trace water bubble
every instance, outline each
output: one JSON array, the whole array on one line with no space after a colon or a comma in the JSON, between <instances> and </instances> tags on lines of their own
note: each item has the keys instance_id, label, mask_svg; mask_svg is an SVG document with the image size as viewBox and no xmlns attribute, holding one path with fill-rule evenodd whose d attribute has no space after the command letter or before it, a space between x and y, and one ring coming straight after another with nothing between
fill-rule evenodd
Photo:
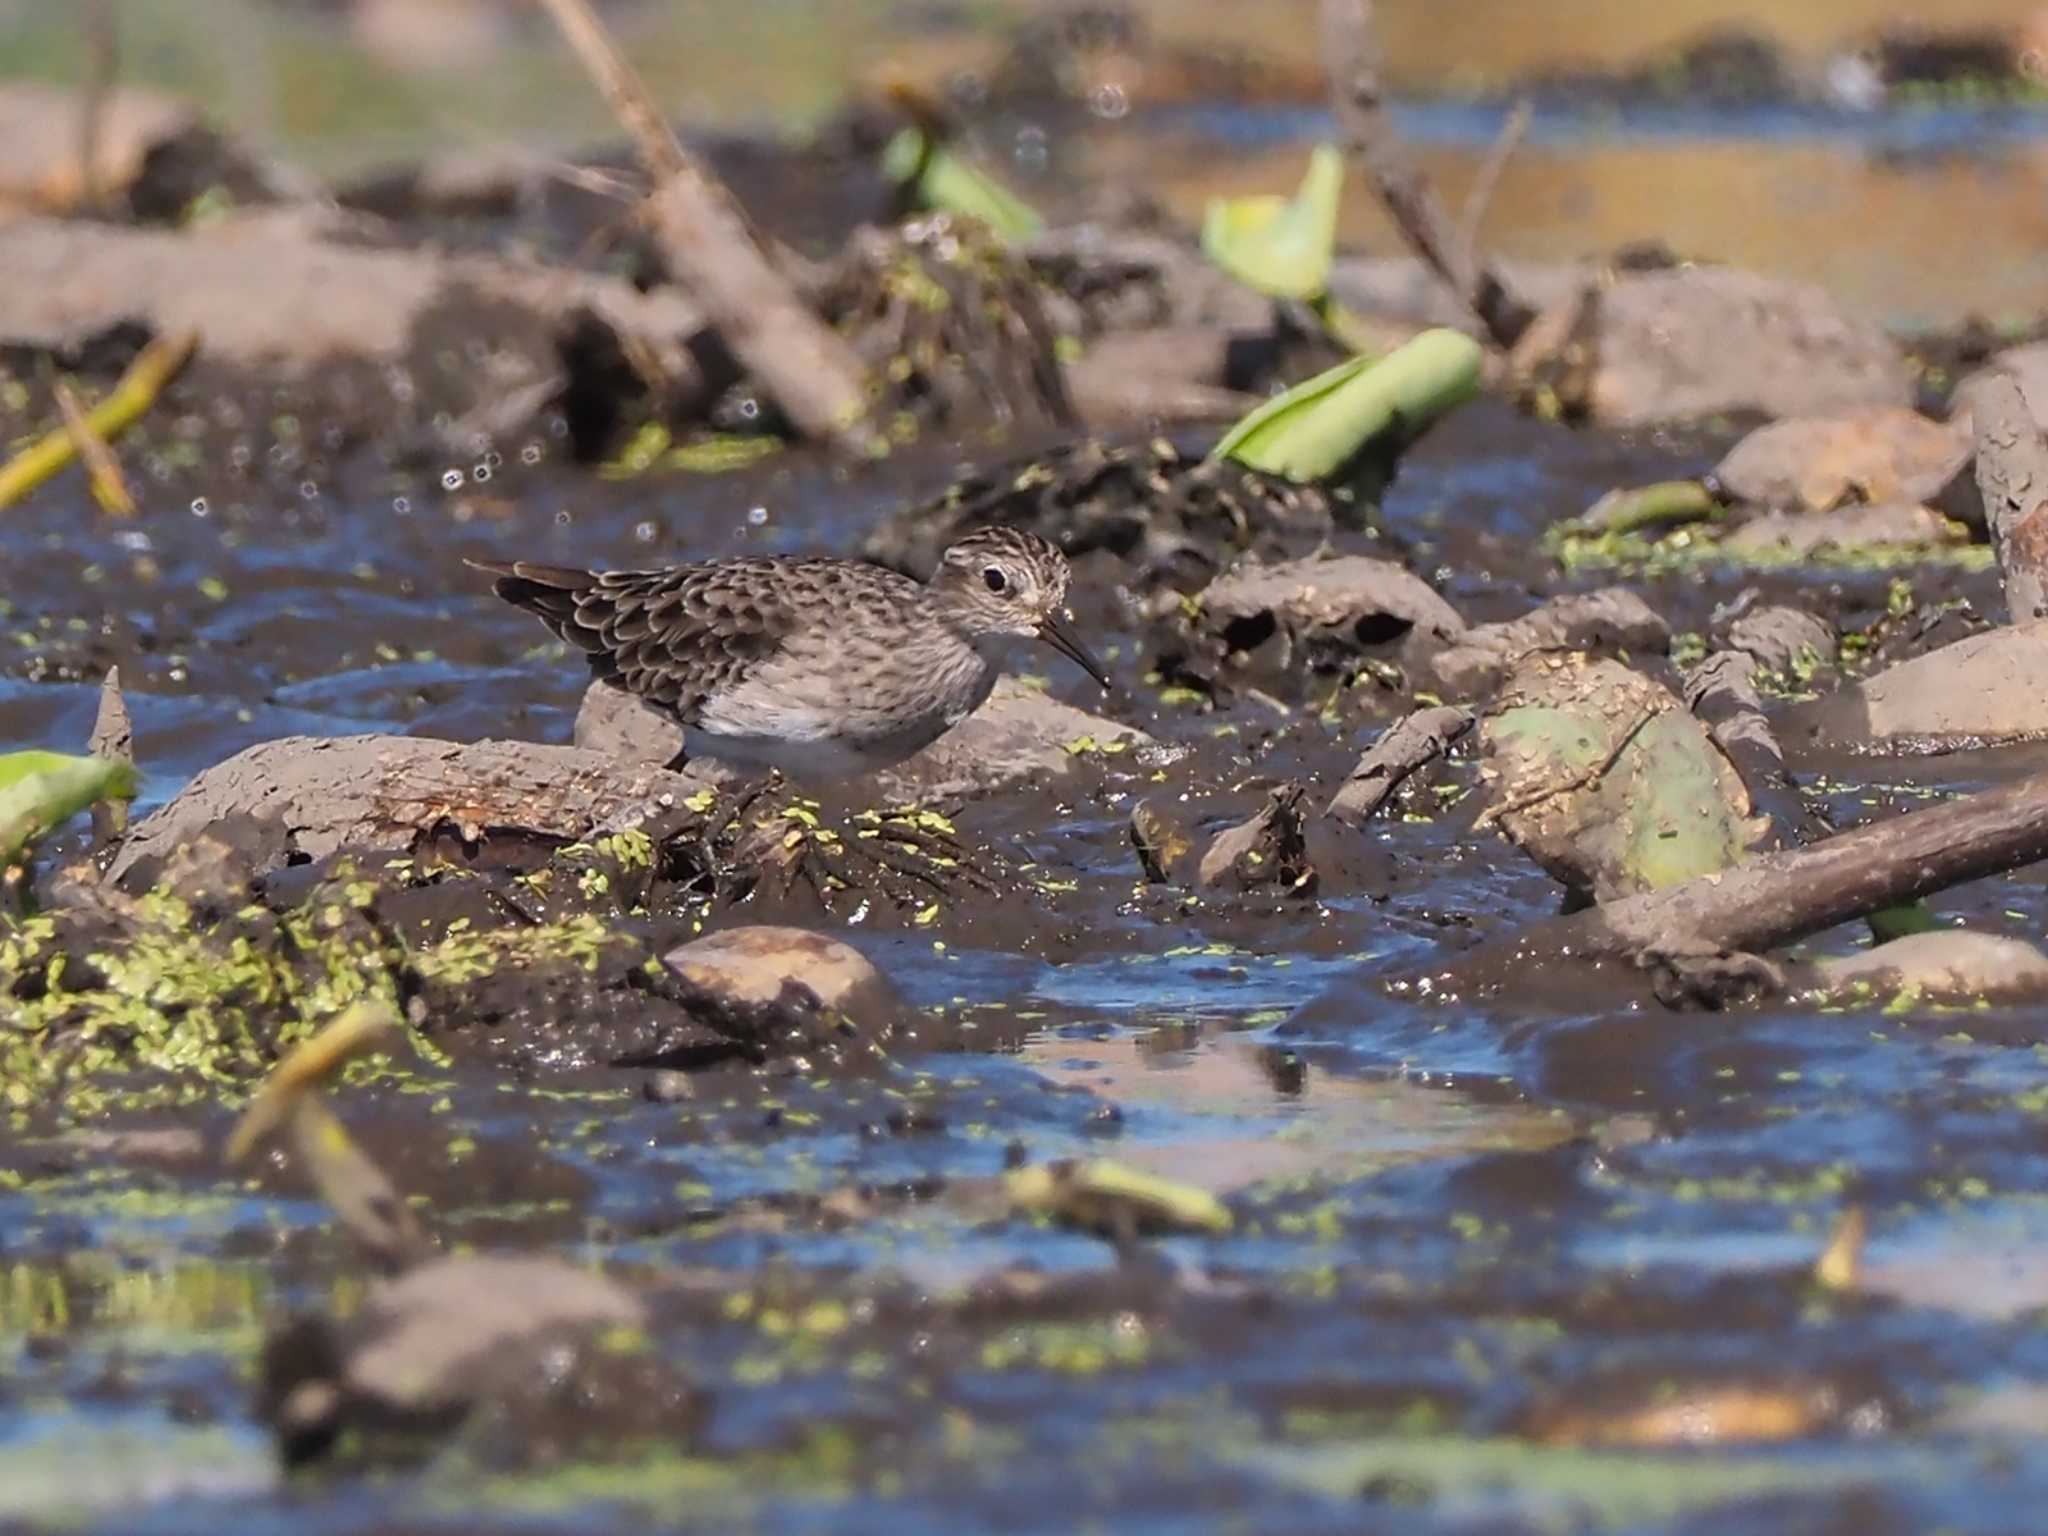
<instances>
[{"instance_id":1,"label":"water bubble","mask_svg":"<svg viewBox=\"0 0 2048 1536\"><path fill-rule=\"evenodd\" d=\"M1105 83L1092 93L1089 105L1092 112L1103 119L1112 120L1124 117L1129 112L1129 102L1123 87L1114 83Z\"/></svg>"},{"instance_id":2,"label":"water bubble","mask_svg":"<svg viewBox=\"0 0 2048 1536\"><path fill-rule=\"evenodd\" d=\"M1017 134L1012 158L1019 167L1035 171L1042 170L1049 161L1048 137L1045 128L1037 125L1025 125Z\"/></svg>"},{"instance_id":3,"label":"water bubble","mask_svg":"<svg viewBox=\"0 0 2048 1536\"><path fill-rule=\"evenodd\" d=\"M737 408L737 415L743 420L749 422L755 421L759 417L761 408L760 402L752 397L748 397L739 402Z\"/></svg>"},{"instance_id":4,"label":"water bubble","mask_svg":"<svg viewBox=\"0 0 2048 1536\"><path fill-rule=\"evenodd\" d=\"M493 471L491 466L488 462L478 461L472 468L470 474L473 482L479 484L487 483L491 479Z\"/></svg>"},{"instance_id":5,"label":"water bubble","mask_svg":"<svg viewBox=\"0 0 2048 1536\"><path fill-rule=\"evenodd\" d=\"M643 520L635 526L634 534L637 541L641 543L651 543L655 540L658 530L656 523L651 520Z\"/></svg>"},{"instance_id":6,"label":"water bubble","mask_svg":"<svg viewBox=\"0 0 2048 1536\"><path fill-rule=\"evenodd\" d=\"M542 461L543 450L539 442L529 442L521 450L520 456L523 463L529 466L536 466Z\"/></svg>"},{"instance_id":7,"label":"water bubble","mask_svg":"<svg viewBox=\"0 0 2048 1536\"><path fill-rule=\"evenodd\" d=\"M553 437L558 439L567 438L569 430L567 420L560 416L555 416L549 421L548 428L549 434Z\"/></svg>"},{"instance_id":8,"label":"water bubble","mask_svg":"<svg viewBox=\"0 0 2048 1536\"><path fill-rule=\"evenodd\" d=\"M495 449L491 449L483 454L483 462L488 466L494 469L501 466L504 462L503 455Z\"/></svg>"},{"instance_id":9,"label":"water bubble","mask_svg":"<svg viewBox=\"0 0 2048 1536\"><path fill-rule=\"evenodd\" d=\"M556 512L554 520L558 526L569 526L573 520L571 512L565 507Z\"/></svg>"},{"instance_id":10,"label":"water bubble","mask_svg":"<svg viewBox=\"0 0 2048 1536\"><path fill-rule=\"evenodd\" d=\"M190 511L195 517L204 518L210 514L210 507L206 497L202 496L193 499L190 504Z\"/></svg>"},{"instance_id":11,"label":"water bubble","mask_svg":"<svg viewBox=\"0 0 2048 1536\"><path fill-rule=\"evenodd\" d=\"M755 505L748 510L747 518L750 525L758 527L764 525L768 520L769 515L767 507L760 505Z\"/></svg>"},{"instance_id":12,"label":"water bubble","mask_svg":"<svg viewBox=\"0 0 2048 1536\"><path fill-rule=\"evenodd\" d=\"M301 482L298 490L302 500L315 500L320 494L320 486L314 481L309 479Z\"/></svg>"},{"instance_id":13,"label":"water bubble","mask_svg":"<svg viewBox=\"0 0 2048 1536\"><path fill-rule=\"evenodd\" d=\"M401 495L394 498L392 504L392 511L399 516L409 516L411 512L411 504L408 497Z\"/></svg>"},{"instance_id":14,"label":"water bubble","mask_svg":"<svg viewBox=\"0 0 2048 1536\"><path fill-rule=\"evenodd\" d=\"M441 479L441 485L444 490L452 492L461 488L464 480L462 471L458 468L451 467L443 472Z\"/></svg>"}]
</instances>

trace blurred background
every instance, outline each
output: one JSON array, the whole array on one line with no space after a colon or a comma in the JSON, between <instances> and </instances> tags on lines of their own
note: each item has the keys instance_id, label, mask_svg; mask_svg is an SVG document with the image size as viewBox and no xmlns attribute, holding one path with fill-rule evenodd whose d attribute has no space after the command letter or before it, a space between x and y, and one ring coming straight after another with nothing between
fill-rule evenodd
<instances>
[{"instance_id":1,"label":"blurred background","mask_svg":"<svg viewBox=\"0 0 2048 1536\"><path fill-rule=\"evenodd\" d=\"M2048 100L2038 65L2048 44L2048 9L2031 0L1949 0L1906 7L1882 0L1678 0L1654 6L1610 0L1382 0L1378 18L1407 128L1448 197L1459 200L1517 98L1532 98L1535 118L1491 205L1487 235L1508 256L1578 258L1647 239L1689 257L1724 259L1819 282L1901 327L2012 326L2041 313L2048 290L2048 198L2043 198ZM604 15L676 118L700 131L817 133L889 78L906 77L959 103L985 102L992 81L1017 84L1019 50L1035 40L1046 89L984 137L980 148L1032 197L1136 178L1169 212L1193 222L1208 195L1291 186L1305 145L1325 132L1314 0L1132 0L1081 6L977 0L762 0L740 7L611 0ZM614 126L537 9L523 0L191 0L147 6L116 1L122 80L195 95L239 134L325 177L344 179L426 156L517 150L566 156L616 138ZM46 0L0 0L0 68L14 75L76 79L84 56L75 7ZM1370 250L1392 244L1368 196L1347 200L1345 241Z\"/></svg>"}]
</instances>

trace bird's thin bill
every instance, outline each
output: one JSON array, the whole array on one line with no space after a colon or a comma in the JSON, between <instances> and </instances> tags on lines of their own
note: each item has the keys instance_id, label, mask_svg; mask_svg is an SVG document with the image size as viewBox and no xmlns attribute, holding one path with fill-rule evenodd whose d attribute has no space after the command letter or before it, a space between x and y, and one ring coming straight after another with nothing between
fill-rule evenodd
<instances>
[{"instance_id":1,"label":"bird's thin bill","mask_svg":"<svg viewBox=\"0 0 2048 1536\"><path fill-rule=\"evenodd\" d=\"M1106 691L1111 685L1108 676L1060 617L1056 615L1046 618L1039 630L1040 638L1081 667Z\"/></svg>"}]
</instances>

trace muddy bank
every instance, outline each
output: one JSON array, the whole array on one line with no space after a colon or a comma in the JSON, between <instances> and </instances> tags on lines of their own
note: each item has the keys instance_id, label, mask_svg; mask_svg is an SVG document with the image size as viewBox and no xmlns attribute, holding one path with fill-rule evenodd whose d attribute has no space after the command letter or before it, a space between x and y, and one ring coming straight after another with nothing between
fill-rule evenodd
<instances>
[{"instance_id":1,"label":"muddy bank","mask_svg":"<svg viewBox=\"0 0 2048 1536\"><path fill-rule=\"evenodd\" d=\"M869 466L797 442L748 383L696 417L634 380L601 448L544 381L566 362L552 297L514 296L519 375L469 351L483 316L412 288L401 328L331 324L334 344L443 357L449 394L340 403L272 357L200 359L116 445L140 511L105 514L74 469L0 516L0 728L20 744L86 750L106 669L119 665L143 787L122 846L82 816L43 841L0 949L2 1510L26 1522L393 1526L447 1522L841 1530L1088 1524L1354 1529L1358 1523L1770 1531L1837 1518L1993 1530L2048 1472L2032 1422L2039 1388L2042 867L2022 844L2042 764L2025 514L1958 416L1911 413L1897 344L1826 299L1772 287L1752 332L1722 322L1761 291L1747 275L1599 263L1513 279L1547 302L1613 276L1600 358L1519 392L1496 356L1489 389L1360 474L1305 486L1209 453L1228 421L1058 425L1026 364L983 382L917 367L920 426ZM912 570L969 516L1039 526L1075 554L1074 621L1112 673L1106 697L1028 653L985 713L883 782L826 792L662 769L674 735L490 595L464 558L643 567L687 556L873 550ZM1206 277L1186 229L1089 265L1049 239L1030 261L947 268L951 294L1030 296L1064 342L1186 345L1204 389L1266 388L1334 361L1317 323ZM358 1004L395 1020L328 1082L317 1119L224 1166L223 1145L278 1063ZM130 356L28 337L1 402L12 439L53 424L48 357L93 399ZM449 258L414 224L398 244L312 242L332 270L518 266L498 245L526 206ZM1791 869L1741 927L1664 929L1587 957L1586 933L1660 899L1687 917ZM1679 288L1712 296L1695 327L1735 363L1708 387L1639 336ZM1700 389L1678 416L1544 408L1630 368ZM648 317L673 342L694 324L674 287L557 265ZM1377 318L1413 325L1444 301L1417 266L1341 259L1334 274L1424 297ZM127 227L103 233L173 261L282 236ZM1855 866L1822 921L1784 922L1819 858ZM905 305L886 333L941 359L962 344ZM890 244L862 297L932 293ZM90 256L84 225L10 227ZM838 162L759 149L755 177ZM1002 432L977 409L1030 402Z\"/></svg>"}]
</instances>

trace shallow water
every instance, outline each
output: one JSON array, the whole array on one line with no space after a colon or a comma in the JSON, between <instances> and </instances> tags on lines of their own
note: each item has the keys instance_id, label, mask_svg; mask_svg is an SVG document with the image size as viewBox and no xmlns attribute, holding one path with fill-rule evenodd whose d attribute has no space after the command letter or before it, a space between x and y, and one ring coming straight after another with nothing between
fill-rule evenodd
<instances>
[{"instance_id":1,"label":"shallow water","mask_svg":"<svg viewBox=\"0 0 2048 1536\"><path fill-rule=\"evenodd\" d=\"M2003 1529L2048 1487L2039 1405L2047 1383L2048 1059L2035 1009L1762 1007L1723 1015L1666 1013L1629 976L1512 975L1493 994L1421 995L1386 982L1555 909L1557 888L1518 853L1445 814L1363 831L1382 875L1316 901L1179 904L1141 888L1122 825L1147 782L1114 779L1105 800L995 827L1079 882L1063 922L1012 947L855 928L849 934L915 1003L970 1023L979 1048L912 1058L869 1080L708 1076L685 1104L646 1102L635 1072L514 1073L422 1055L335 1100L342 1117L453 1244L546 1250L612 1266L655 1296L654 1350L713 1397L700 1439L623 1446L622 1462L509 1474L476 1442L380 1478L284 1482L249 1406L249 1364L265 1327L288 1309L359 1305L362 1266L294 1177L216 1171L227 1105L119 1114L80 1128L33 1115L0 1145L0 1516L127 1530L646 1529L808 1531L1421 1529ZM478 458L397 464L380 443L326 443L305 423L220 423L213 401L186 393L143 428L147 514L131 527L106 522L68 479L0 517L0 740L79 746L107 666L121 667L151 805L240 746L300 730L566 740L582 678L528 619L488 599L464 556L628 564L750 550L851 550L884 511L946 482L945 449L853 477L794 453L733 476L599 480L544 429ZM2037 119L1942 113L1878 120L1670 115L1597 120L1541 115L1488 226L1517 255L1576 256L1637 236L1815 278L1899 318L2038 308ZM1472 617L1501 616L1574 583L1536 552L1539 530L1615 485L1698 472L1725 438L1575 434L1474 405L1411 455L1384 508L1420 568ZM1235 1230L1129 1246L999 1218L951 1198L1016 1157L1111 1156L1223 1194ZM1230 108L1158 117L1083 165L1140 158L1181 212L1213 190L1287 185L1318 117ZM1707 1383L1822 1407L1769 1443L1612 1451L1543 1430L1560 1407L1655 1405ZM1828 807L1843 824L2026 772L2030 754L1833 765ZM1083 620L1119 658L1113 713L1175 741L1257 729L1256 705L1219 718L1160 701L1101 594ZM2039 940L2048 921L2048 879L2037 868L1936 898L1943 919ZM1499 120L1493 108L1437 105L1406 117L1453 198ZM1893 600L1892 573L1816 569L1764 581L1865 623ZM1866 1286L1846 1297L1815 1289L1809 1267L1851 1202L1872 1219ZM1638 584L1684 631L1756 578L1714 567ZM1909 572L1921 602L1995 599L1993 577ZM1354 197L1352 238L1384 243Z\"/></svg>"}]
</instances>

